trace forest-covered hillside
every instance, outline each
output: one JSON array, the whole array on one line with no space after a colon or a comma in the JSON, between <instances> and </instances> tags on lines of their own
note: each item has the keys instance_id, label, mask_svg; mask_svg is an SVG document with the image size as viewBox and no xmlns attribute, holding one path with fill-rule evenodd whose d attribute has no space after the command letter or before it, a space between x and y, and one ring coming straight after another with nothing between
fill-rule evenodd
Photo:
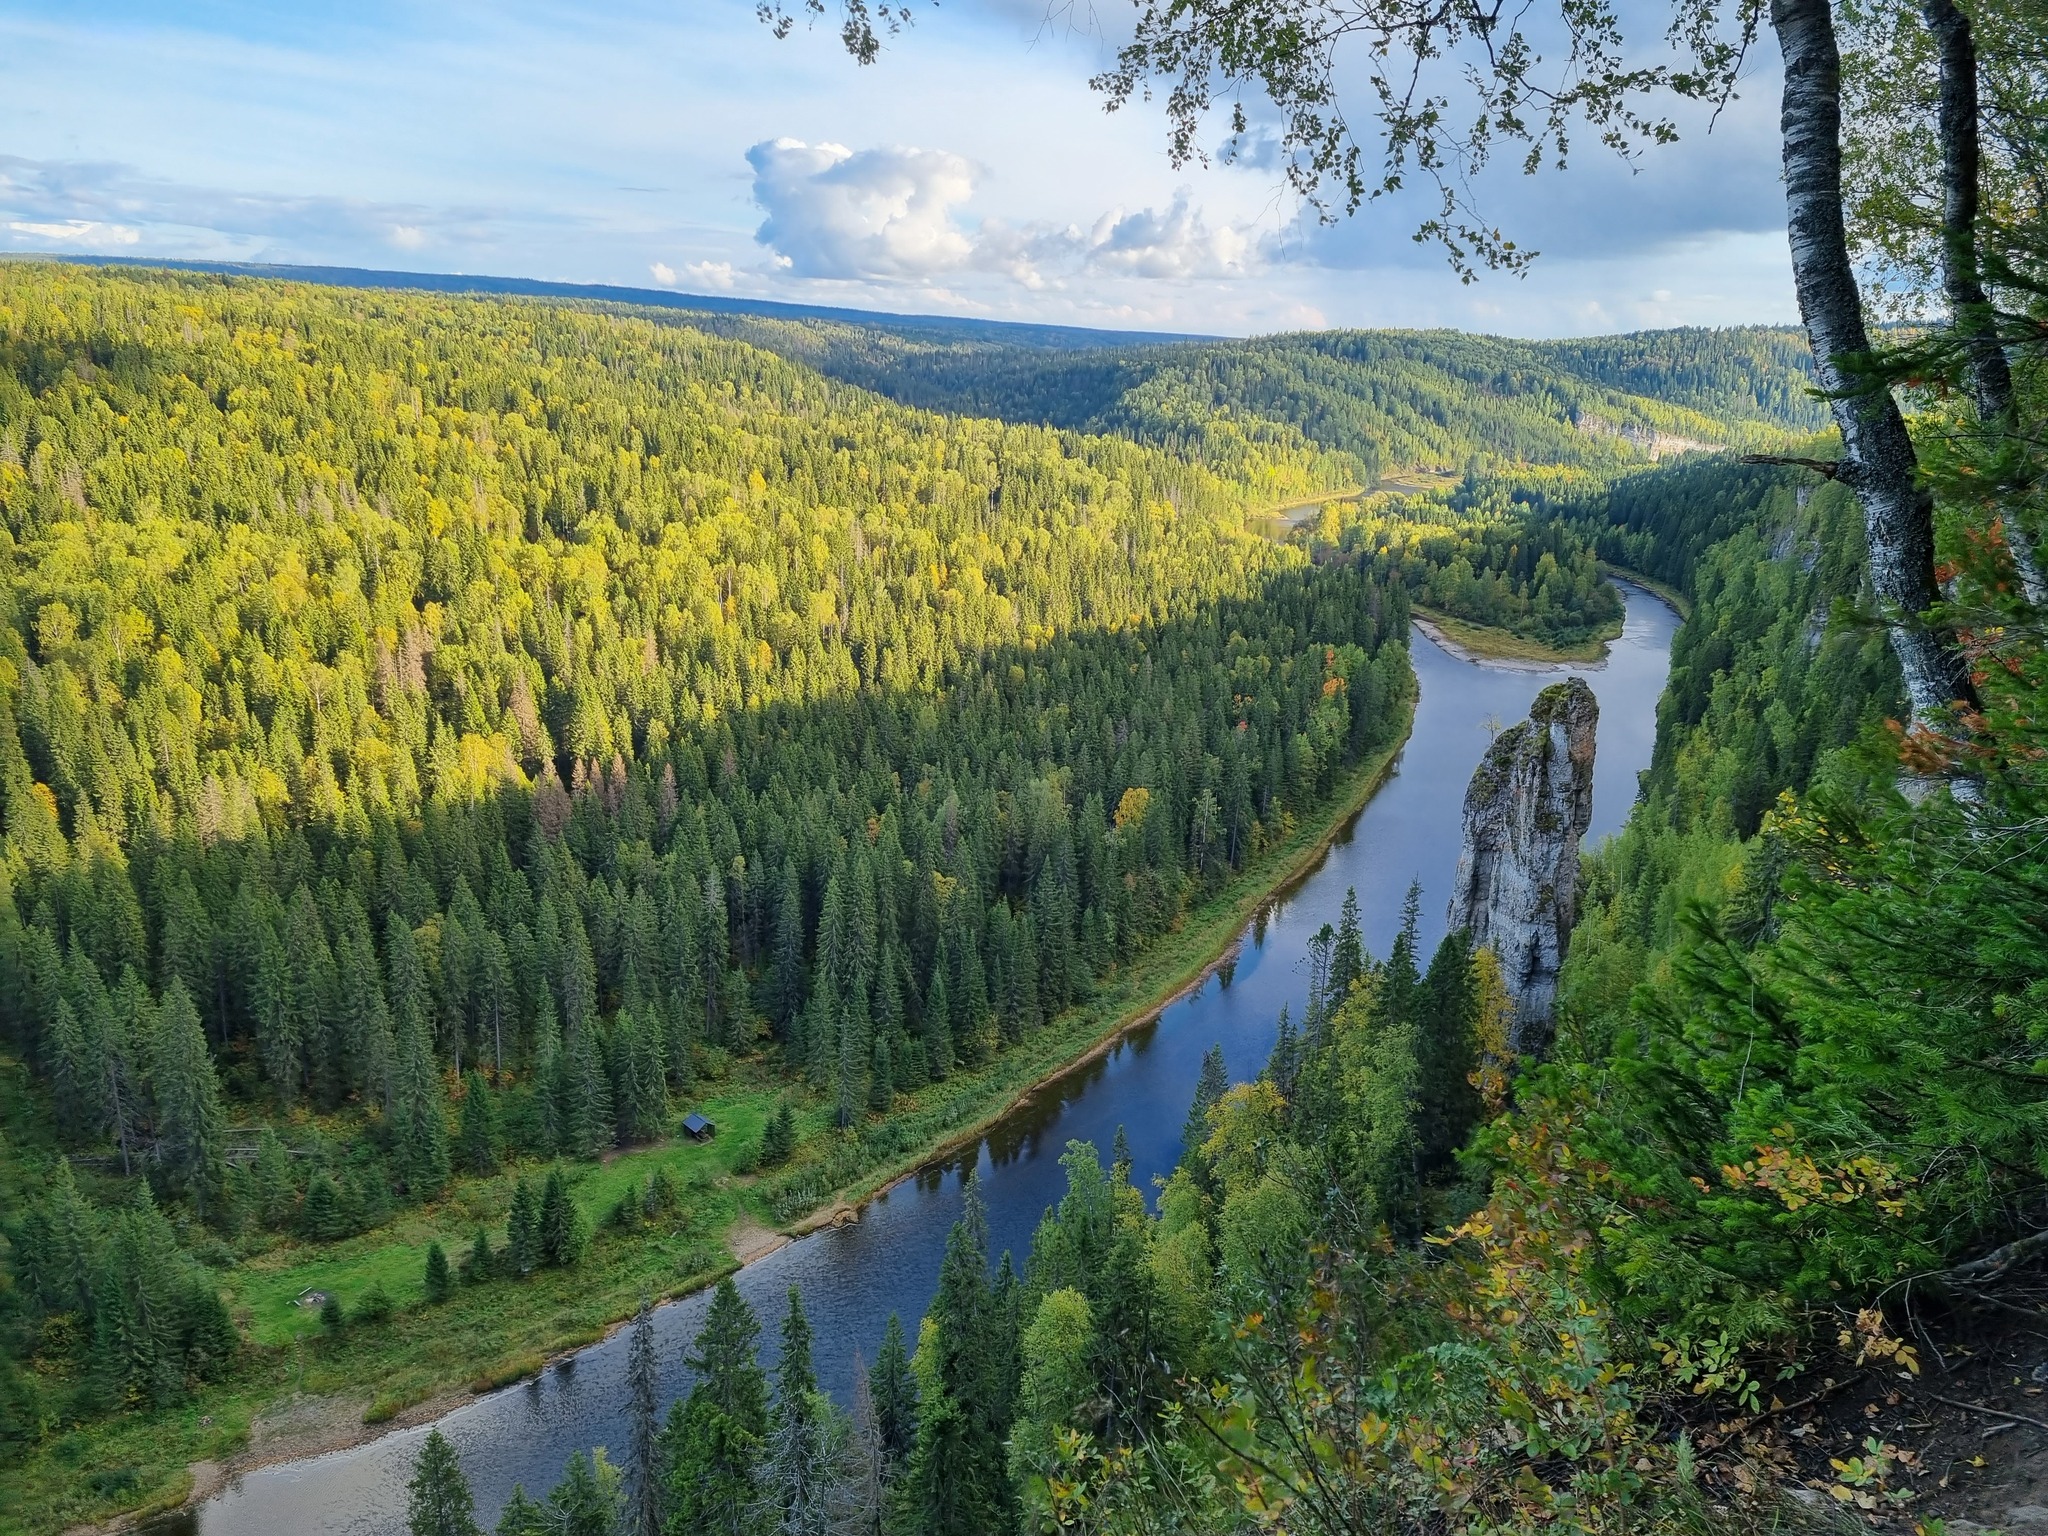
<instances>
[{"instance_id":1,"label":"forest-covered hillside","mask_svg":"<svg viewBox=\"0 0 2048 1536\"><path fill-rule=\"evenodd\" d=\"M1787 335L1763 330L1549 344L1369 333L1044 356L791 322L161 273L0 264L0 1415L0 1521L41 1533L176 1492L185 1462L229 1453L294 1378L331 1393L374 1379L373 1421L461 1383L500 1383L724 1260L728 1221L790 1221L952 1131L1109 1027L1090 1007L1180 974L1169 962L1365 785L1405 729L1411 601L1561 644L1612 620L1598 559L1664 580L1688 599L1643 797L1623 836L1589 856L1552 1059L1511 1060L1499 963L1458 936L1367 955L1351 912L1312 942L1310 1002L1254 1083L1205 1072L1172 1179L1141 1192L1114 1149L1068 1148L1069 1189L1018 1268L995 1269L971 1198L918 1337L893 1336L847 1413L818 1394L797 1301L772 1382L753 1357L762 1322L721 1291L667 1424L638 1384L630 1464L578 1456L561 1486L504 1511L503 1534L792 1530L959 1536L1032 1529L1121 1533L1781 1530L1811 1514L1770 1491L1800 1477L1861 1518L1932 1492L1901 1431L1934 1332L1974 1313L1968 1267L2043 1225L2038 633L1996 519L2032 513L1954 395L1919 399L1954 609L1926 619L1968 648L1974 701L1951 738L1911 729L1854 495L1838 481L1720 457L1651 464L1652 435L1731 443L1810 432L1818 419ZM415 1485L414 1531L469 1536L457 1459L430 1439ZM1432 494L1381 491L1276 537L1271 508L1416 468L1452 471ZM1845 1382L1854 1429L1795 1430L1795 1411ZM715 1143L671 1138L684 1106L716 1108ZM1945 1315L1900 1310L1905 1279Z\"/></svg>"},{"instance_id":2,"label":"forest-covered hillside","mask_svg":"<svg viewBox=\"0 0 2048 1536\"><path fill-rule=\"evenodd\" d=\"M1228 465L1266 445L1319 449L1332 479L1366 486L1404 471L1568 466L1606 472L1646 462L1656 452L1756 443L1822 426L1826 409L1812 398L1804 342L1794 331L1765 328L1669 331L1565 342L1530 342L1450 332L1324 332L1232 341L1058 352L981 342L934 341L877 327L709 314L689 322L738 337L912 405L1010 420L1119 433Z\"/></svg>"},{"instance_id":3,"label":"forest-covered hillside","mask_svg":"<svg viewBox=\"0 0 2048 1536\"><path fill-rule=\"evenodd\" d=\"M529 303L336 291L220 278L6 265L0 276L0 1021L8 1055L6 1436L15 1449L115 1411L160 1409L254 1367L221 1285L258 1256L369 1232L508 1159L585 1158L667 1137L678 1096L738 1069L787 1097L761 1151L797 1202L840 1188L877 1152L860 1134L1001 1056L1157 942L1403 729L1407 603L1368 561L1323 565L1255 530L1268 503L1315 485L1298 455L1211 469L1131 441L914 412L701 331ZM590 1235L556 1183L516 1188L501 1255L484 1243L473 1279L567 1264ZM845 1132L799 1149L788 1103ZM664 1230L693 1219L669 1191L648 1196ZM110 1492L70 1485L57 1507L85 1511Z\"/></svg>"}]
</instances>

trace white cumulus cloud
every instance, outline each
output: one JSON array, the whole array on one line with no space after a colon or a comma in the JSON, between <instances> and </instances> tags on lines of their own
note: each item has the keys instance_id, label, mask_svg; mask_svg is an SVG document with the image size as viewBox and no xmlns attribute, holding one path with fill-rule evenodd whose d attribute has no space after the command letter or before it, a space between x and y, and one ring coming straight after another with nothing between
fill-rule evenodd
<instances>
[{"instance_id":1,"label":"white cumulus cloud","mask_svg":"<svg viewBox=\"0 0 2048 1536\"><path fill-rule=\"evenodd\" d=\"M979 168L949 151L899 147L853 150L839 144L782 138L753 145L746 156L754 169L754 197L766 215L755 237L772 252L775 267L798 277L927 282L962 270L998 274L1035 291L1087 274L1162 280L1239 277L1259 263L1259 247L1248 230L1229 223L1212 227L1184 192L1166 209L1110 210L1085 225L989 220L970 225L960 214L975 193Z\"/></svg>"},{"instance_id":2,"label":"white cumulus cloud","mask_svg":"<svg viewBox=\"0 0 2048 1536\"><path fill-rule=\"evenodd\" d=\"M754 197L767 215L756 236L786 261L791 272L804 277L923 279L967 264L973 242L953 221L953 210L973 195L975 176L970 162L951 152L898 147L855 151L833 142L810 144L787 137L755 144L746 155L755 172Z\"/></svg>"},{"instance_id":3,"label":"white cumulus cloud","mask_svg":"<svg viewBox=\"0 0 2048 1536\"><path fill-rule=\"evenodd\" d=\"M685 272L694 284L722 291L730 291L735 287L736 271L731 262L708 260L686 264Z\"/></svg>"}]
</instances>

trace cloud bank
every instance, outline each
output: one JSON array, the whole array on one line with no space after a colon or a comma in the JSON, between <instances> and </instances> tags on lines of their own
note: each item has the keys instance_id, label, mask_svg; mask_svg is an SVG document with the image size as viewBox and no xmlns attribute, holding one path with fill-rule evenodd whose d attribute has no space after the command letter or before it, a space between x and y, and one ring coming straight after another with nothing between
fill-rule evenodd
<instances>
[{"instance_id":1,"label":"cloud bank","mask_svg":"<svg viewBox=\"0 0 2048 1536\"><path fill-rule=\"evenodd\" d=\"M1212 227L1183 191L1166 209L1108 210L1086 225L988 220L972 223L963 214L984 173L969 159L948 151L906 147L851 149L843 145L783 137L750 147L754 200L766 215L755 238L772 252L775 268L795 278L925 283L963 273L997 274L1034 291L1091 275L1163 280L1240 278L1260 264L1260 246L1250 230L1227 223Z\"/></svg>"},{"instance_id":2,"label":"cloud bank","mask_svg":"<svg viewBox=\"0 0 2048 1536\"><path fill-rule=\"evenodd\" d=\"M204 187L149 176L126 164L92 161L42 161L0 154L0 223L16 246L105 253L140 244L197 255L246 257L281 247L292 253L341 245L353 250L385 248L406 254L462 246L497 238L508 217L503 211L471 207L443 207L318 195L290 196Z\"/></svg>"}]
</instances>

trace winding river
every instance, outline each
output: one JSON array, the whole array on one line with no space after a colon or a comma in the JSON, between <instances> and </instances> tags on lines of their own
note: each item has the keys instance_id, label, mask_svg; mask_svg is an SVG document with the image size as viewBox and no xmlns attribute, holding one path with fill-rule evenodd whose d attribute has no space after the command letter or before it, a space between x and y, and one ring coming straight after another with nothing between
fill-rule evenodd
<instances>
[{"instance_id":1,"label":"winding river","mask_svg":"<svg viewBox=\"0 0 2048 1536\"><path fill-rule=\"evenodd\" d=\"M788 1287L800 1286L815 1332L821 1384L844 1397L856 1348L872 1359L889 1313L899 1312L911 1335L935 1288L941 1250L959 1209L964 1168L977 1168L995 1246L1023 1257L1036 1223L1064 1189L1057 1159L1070 1139L1092 1140L1105 1154L1120 1123L1126 1130L1140 1187L1172 1168L1203 1052L1220 1041L1234 1079L1252 1077L1268 1057L1283 1004L1300 1013L1306 991L1305 942L1324 922L1335 922L1347 888L1356 888L1366 946L1383 956L1397 931L1410 879L1421 881L1424 955L1438 942L1458 848L1463 791L1493 728L1520 720L1539 688L1572 671L1588 676L1601 704L1591 840L1603 838L1623 824L1650 756L1677 615L1658 598L1628 586L1625 630L1600 666L1536 667L1461 660L1417 632L1412 653L1422 692L1412 734L1389 781L1341 833L1319 864L1261 912L1245 933L1236 960L1104 1055L1037 1094L994 1128L976 1148L899 1184L870 1203L857 1221L793 1241L740 1271L737 1284L764 1322L763 1343L771 1348ZM626 1337L622 1332L517 1385L467 1403L439 1423L458 1451L487 1528L517 1482L537 1494L553 1485L573 1451L600 1444L624 1450ZM424 1426L344 1451L248 1472L203 1505L150 1523L151 1536L397 1536L404 1531L405 1491ZM709 1301L699 1293L655 1313L665 1401L687 1389L683 1358Z\"/></svg>"}]
</instances>

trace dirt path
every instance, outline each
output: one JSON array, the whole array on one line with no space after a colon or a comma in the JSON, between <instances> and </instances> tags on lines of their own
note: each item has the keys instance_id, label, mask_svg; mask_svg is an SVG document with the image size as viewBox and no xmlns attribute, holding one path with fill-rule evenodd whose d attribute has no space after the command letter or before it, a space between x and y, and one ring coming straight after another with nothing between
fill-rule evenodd
<instances>
[{"instance_id":1,"label":"dirt path","mask_svg":"<svg viewBox=\"0 0 2048 1536\"><path fill-rule=\"evenodd\" d=\"M725 1244L737 1263L744 1266L768 1255L791 1241L788 1236L765 1225L745 1209L728 1228L725 1235Z\"/></svg>"}]
</instances>

